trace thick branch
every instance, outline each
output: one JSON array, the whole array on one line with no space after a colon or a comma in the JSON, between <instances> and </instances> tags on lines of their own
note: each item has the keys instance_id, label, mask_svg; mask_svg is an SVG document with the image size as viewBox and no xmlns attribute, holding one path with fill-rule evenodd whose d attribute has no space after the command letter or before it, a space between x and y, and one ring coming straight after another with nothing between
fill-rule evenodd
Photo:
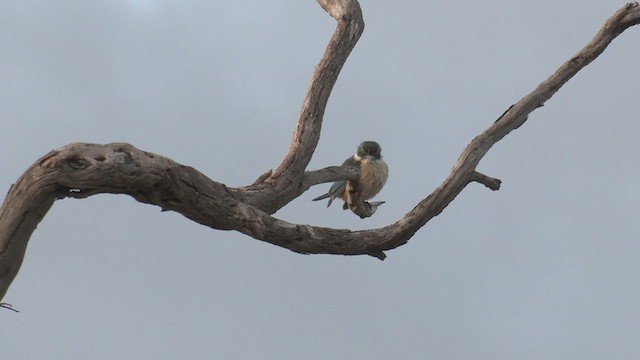
<instances>
[{"instance_id":1,"label":"thick branch","mask_svg":"<svg viewBox=\"0 0 640 360\"><path fill-rule=\"evenodd\" d=\"M0 293L1 300L21 266L28 240L33 231L56 199L67 197L82 198L101 193L128 194L140 202L158 205L164 210L175 211L196 222L220 230L235 230L259 239L302 253L330 253L337 243L329 238L339 239L351 231L316 228L310 226L290 224L272 217L267 213L237 200L234 195L225 185L211 180L193 168L181 165L161 156L142 151L128 144L119 143L103 145L78 143L69 145L49 153L29 168L11 189L0 210ZM356 169L345 167L332 167L306 173L305 182L307 187L320 182L355 178L360 174ZM351 253L347 244L341 244L342 252ZM379 251L372 250L359 253L371 253L379 257Z\"/></svg>"},{"instance_id":2,"label":"thick branch","mask_svg":"<svg viewBox=\"0 0 640 360\"><path fill-rule=\"evenodd\" d=\"M40 161L30 167L17 183L12 186L0 210L0 299L1 301L9 286L17 274L23 261L28 241L36 227L53 204L56 198L57 185L48 178L39 176ZM45 161L49 155L40 160Z\"/></svg>"}]
</instances>

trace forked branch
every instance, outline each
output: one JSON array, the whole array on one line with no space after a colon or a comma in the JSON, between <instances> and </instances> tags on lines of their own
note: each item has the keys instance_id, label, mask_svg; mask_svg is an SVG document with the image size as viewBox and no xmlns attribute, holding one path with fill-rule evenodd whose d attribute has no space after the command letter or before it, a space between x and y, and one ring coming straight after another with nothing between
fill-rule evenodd
<instances>
[{"instance_id":1,"label":"forked branch","mask_svg":"<svg viewBox=\"0 0 640 360\"><path fill-rule=\"evenodd\" d=\"M479 162L493 145L526 121L529 114L542 105L574 75L604 51L610 42L627 28L640 22L640 9L637 2L627 4L611 17L588 45L575 55L532 92L513 105L496 121L465 148L449 175L440 186L397 222L379 229L355 231L289 223L270 216L315 184L345 179L357 181L359 174L356 168L332 167L314 171L305 171L318 142L324 109L339 72L360 35L364 26L359 5L356 0L317 0L320 4L339 24L314 75L306 96L292 143L282 163L275 171L266 173L250 186L234 189L212 180L190 167L182 165L162 156L142 151L128 144L71 144L47 154L30 167L10 190L0 210L0 301L2 299L21 266L29 237L55 201L66 197L83 198L100 193L128 194L141 202L159 206L164 210L175 211L196 222L220 230L235 230L257 239L300 253L356 255L369 255L383 259L385 250L393 249L407 242L424 224L437 215L471 182L478 182L493 190L499 189L500 181L480 173L476 169Z\"/></svg>"},{"instance_id":2,"label":"forked branch","mask_svg":"<svg viewBox=\"0 0 640 360\"><path fill-rule=\"evenodd\" d=\"M331 92L341 70L349 55L359 39L364 29L361 9L357 0L316 0L337 22L336 29L326 48L325 52L316 68L305 96L295 132L288 151L279 167L268 176L253 185L239 189L235 193L245 203L253 205L270 213L274 213L300 195L304 190L299 185L305 182L305 171L311 159L319 140L324 112Z\"/></svg>"}]
</instances>

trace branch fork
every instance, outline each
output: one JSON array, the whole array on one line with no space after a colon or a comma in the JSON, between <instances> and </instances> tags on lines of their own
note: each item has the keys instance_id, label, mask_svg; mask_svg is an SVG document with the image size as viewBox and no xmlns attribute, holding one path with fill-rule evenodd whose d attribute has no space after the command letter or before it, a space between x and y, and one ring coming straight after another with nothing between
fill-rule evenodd
<instances>
[{"instance_id":1,"label":"branch fork","mask_svg":"<svg viewBox=\"0 0 640 360\"><path fill-rule=\"evenodd\" d=\"M358 193L358 168L332 167L311 171L306 170L318 143L325 108L331 91L348 56L365 28L360 7L356 0L316 0L337 22L337 27L313 76L305 98L290 147L279 167L262 175L253 184L238 188L230 188L207 177L193 168L179 164L165 157L140 150L129 144L71 144L49 153L33 164L10 189L0 211L0 301L21 267L30 235L56 200L66 197L82 198L101 193L128 194L140 202L157 205L164 210L175 211L194 221L214 229L238 231L252 237L299 253L313 254L369 255L383 260L385 251L403 245L428 221L442 212L470 182L477 182L498 191L501 181L475 171L478 163L493 145L525 122L529 114L542 105L581 69L601 54L614 38L628 28L640 22L640 8L637 2L628 3L609 18L593 40L530 93L511 107L491 126L475 138L463 151L451 172L441 185L397 222L378 229L355 231L294 224L278 219L271 215L316 184L349 179L348 208L361 217L371 216L383 202L363 202ZM2 307L14 310L9 304L0 303Z\"/></svg>"}]
</instances>

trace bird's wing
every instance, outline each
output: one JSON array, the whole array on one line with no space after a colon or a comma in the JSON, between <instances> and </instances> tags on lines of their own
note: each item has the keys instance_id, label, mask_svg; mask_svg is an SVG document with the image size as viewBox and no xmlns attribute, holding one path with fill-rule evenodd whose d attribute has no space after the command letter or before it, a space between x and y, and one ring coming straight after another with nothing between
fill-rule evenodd
<instances>
[{"instance_id":1,"label":"bird's wing","mask_svg":"<svg viewBox=\"0 0 640 360\"><path fill-rule=\"evenodd\" d=\"M334 199L340 197L346 188L347 180L340 180L342 181L337 181L333 183L328 193L329 197L329 201L326 207L329 207ZM348 158L343 162L342 166L350 166L357 167L360 165L360 161L357 161L353 156Z\"/></svg>"},{"instance_id":2,"label":"bird's wing","mask_svg":"<svg viewBox=\"0 0 640 360\"><path fill-rule=\"evenodd\" d=\"M329 198L329 203L328 201L327 207L329 207L334 199L338 198L342 194L346 187L347 182L348 181L344 180L334 182L328 192L312 200L315 201L324 199ZM360 161L358 161L352 157L346 159L342 164L342 166L351 166L356 167L360 165Z\"/></svg>"},{"instance_id":3,"label":"bird's wing","mask_svg":"<svg viewBox=\"0 0 640 360\"><path fill-rule=\"evenodd\" d=\"M328 195L329 199L327 206L328 207L330 206L333 200L339 197L344 191L346 187L346 182L347 181L343 180L342 181L338 181L333 183L327 195Z\"/></svg>"}]
</instances>

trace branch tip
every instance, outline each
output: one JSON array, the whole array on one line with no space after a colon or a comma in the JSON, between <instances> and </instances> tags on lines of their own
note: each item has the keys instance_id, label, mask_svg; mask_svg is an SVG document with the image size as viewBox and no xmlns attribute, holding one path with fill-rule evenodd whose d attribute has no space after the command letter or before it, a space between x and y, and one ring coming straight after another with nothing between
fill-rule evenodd
<instances>
[{"instance_id":1,"label":"branch tip","mask_svg":"<svg viewBox=\"0 0 640 360\"><path fill-rule=\"evenodd\" d=\"M382 251L375 251L367 253L367 255L374 257L382 261L384 261L386 257L386 254Z\"/></svg>"},{"instance_id":2,"label":"branch tip","mask_svg":"<svg viewBox=\"0 0 640 360\"><path fill-rule=\"evenodd\" d=\"M337 20L344 18L354 7L358 5L357 0L317 0L320 6L332 17Z\"/></svg>"},{"instance_id":3,"label":"branch tip","mask_svg":"<svg viewBox=\"0 0 640 360\"><path fill-rule=\"evenodd\" d=\"M489 177L483 174L476 171L474 171L471 176L471 181L480 183L481 184L494 191L500 190L501 180L494 178Z\"/></svg>"}]
</instances>

